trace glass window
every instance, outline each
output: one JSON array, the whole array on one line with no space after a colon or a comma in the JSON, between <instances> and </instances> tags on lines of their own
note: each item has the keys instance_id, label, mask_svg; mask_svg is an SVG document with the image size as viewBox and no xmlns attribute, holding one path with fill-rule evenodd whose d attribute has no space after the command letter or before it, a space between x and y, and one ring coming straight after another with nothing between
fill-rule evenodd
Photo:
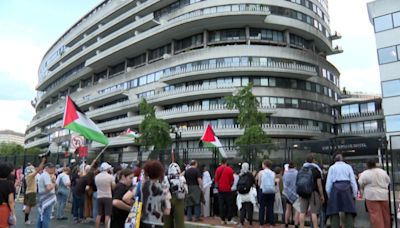
<instances>
[{"instance_id":1,"label":"glass window","mask_svg":"<svg viewBox=\"0 0 400 228\"><path fill-rule=\"evenodd\" d=\"M375 32L378 32L390 29L393 27L392 18L393 17L389 14L390 15L385 15L380 17L374 18L374 22Z\"/></svg>"},{"instance_id":2,"label":"glass window","mask_svg":"<svg viewBox=\"0 0 400 228\"><path fill-rule=\"evenodd\" d=\"M383 64L397 61L398 60L396 48L397 47L394 46L390 47L378 49L378 52L379 64Z\"/></svg>"},{"instance_id":3,"label":"glass window","mask_svg":"<svg viewBox=\"0 0 400 228\"><path fill-rule=\"evenodd\" d=\"M365 121L364 123L364 127L365 131L370 131L377 130L378 128L378 124L376 120L372 120L374 121Z\"/></svg>"},{"instance_id":4,"label":"glass window","mask_svg":"<svg viewBox=\"0 0 400 228\"><path fill-rule=\"evenodd\" d=\"M261 86L268 86L268 78L264 77L262 78L261 79Z\"/></svg>"},{"instance_id":5,"label":"glass window","mask_svg":"<svg viewBox=\"0 0 400 228\"><path fill-rule=\"evenodd\" d=\"M358 132L363 131L363 122L354 122L356 123L351 123L351 131L354 132Z\"/></svg>"},{"instance_id":6,"label":"glass window","mask_svg":"<svg viewBox=\"0 0 400 228\"><path fill-rule=\"evenodd\" d=\"M359 111L359 105L357 104L351 104L353 105L349 105L349 109L350 113L358 113Z\"/></svg>"},{"instance_id":7,"label":"glass window","mask_svg":"<svg viewBox=\"0 0 400 228\"><path fill-rule=\"evenodd\" d=\"M275 78L269 78L269 84L271 87L275 87L276 86L276 82Z\"/></svg>"},{"instance_id":8,"label":"glass window","mask_svg":"<svg viewBox=\"0 0 400 228\"><path fill-rule=\"evenodd\" d=\"M247 86L249 82L249 78L247 77L243 77L242 80L242 86Z\"/></svg>"},{"instance_id":9,"label":"glass window","mask_svg":"<svg viewBox=\"0 0 400 228\"><path fill-rule=\"evenodd\" d=\"M202 103L202 109L205 110L209 110L209 100L203 100Z\"/></svg>"},{"instance_id":10,"label":"glass window","mask_svg":"<svg viewBox=\"0 0 400 228\"><path fill-rule=\"evenodd\" d=\"M242 86L241 85L241 78L240 77L237 77L233 78L233 86L238 87Z\"/></svg>"},{"instance_id":11,"label":"glass window","mask_svg":"<svg viewBox=\"0 0 400 228\"><path fill-rule=\"evenodd\" d=\"M395 12L397 13L393 13L393 23L394 27L399 27L400 25L400 12Z\"/></svg>"},{"instance_id":12,"label":"glass window","mask_svg":"<svg viewBox=\"0 0 400 228\"><path fill-rule=\"evenodd\" d=\"M341 124L341 132L343 133L350 132L350 124Z\"/></svg>"},{"instance_id":13,"label":"glass window","mask_svg":"<svg viewBox=\"0 0 400 228\"><path fill-rule=\"evenodd\" d=\"M400 81L399 79L397 80L386 81L382 82L382 85L383 97L398 96L400 95Z\"/></svg>"},{"instance_id":14,"label":"glass window","mask_svg":"<svg viewBox=\"0 0 400 228\"><path fill-rule=\"evenodd\" d=\"M400 115L394 115L392 116L386 116L386 128L387 132L393 132L400 131Z\"/></svg>"},{"instance_id":15,"label":"glass window","mask_svg":"<svg viewBox=\"0 0 400 228\"><path fill-rule=\"evenodd\" d=\"M145 84L146 84L146 78L148 77L145 76L143 76L139 78L139 86L141 86Z\"/></svg>"}]
</instances>

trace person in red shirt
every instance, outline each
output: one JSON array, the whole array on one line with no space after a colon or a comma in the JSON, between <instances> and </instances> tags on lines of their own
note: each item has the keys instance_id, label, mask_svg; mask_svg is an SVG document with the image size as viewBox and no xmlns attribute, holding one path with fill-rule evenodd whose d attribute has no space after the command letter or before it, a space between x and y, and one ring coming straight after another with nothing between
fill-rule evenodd
<instances>
[{"instance_id":1,"label":"person in red shirt","mask_svg":"<svg viewBox=\"0 0 400 228\"><path fill-rule=\"evenodd\" d=\"M232 225L238 224L232 220L233 214L233 210L232 212L234 200L233 193L231 190L234 180L234 172L232 168L228 166L226 157L221 159L221 165L217 168L215 176L215 182L218 186L218 192L219 212L222 224L234 224ZM225 221L227 218L228 222Z\"/></svg>"}]
</instances>

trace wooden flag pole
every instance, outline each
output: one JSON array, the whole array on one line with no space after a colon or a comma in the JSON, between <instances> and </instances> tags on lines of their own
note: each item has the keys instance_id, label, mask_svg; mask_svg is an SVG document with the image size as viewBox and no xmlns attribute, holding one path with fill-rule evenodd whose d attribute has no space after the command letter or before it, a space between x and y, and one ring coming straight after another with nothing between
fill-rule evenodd
<instances>
[{"instance_id":1,"label":"wooden flag pole","mask_svg":"<svg viewBox=\"0 0 400 228\"><path fill-rule=\"evenodd\" d=\"M107 149L108 145L106 145L102 150L93 161L92 164L96 163L94 162L97 161L98 158L103 154L106 149Z\"/></svg>"}]
</instances>

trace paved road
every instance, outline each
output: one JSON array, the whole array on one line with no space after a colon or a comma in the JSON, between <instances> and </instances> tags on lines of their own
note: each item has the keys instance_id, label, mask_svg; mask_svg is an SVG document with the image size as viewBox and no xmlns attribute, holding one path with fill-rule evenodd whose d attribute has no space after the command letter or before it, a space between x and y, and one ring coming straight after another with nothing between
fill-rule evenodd
<instances>
[{"instance_id":1,"label":"paved road","mask_svg":"<svg viewBox=\"0 0 400 228\"><path fill-rule=\"evenodd\" d=\"M32 211L30 215L30 219L32 223L33 224L27 225L24 224L24 214L22 211L22 206L21 202L16 204L17 216L17 226L13 226L19 228L21 228L36 227L36 223L38 218L37 207L35 207ZM79 224L75 223L72 221L72 217L70 213L66 213L66 215L70 218L67 220L60 221L53 219L51 222L50 227L53 228L72 228L70 227L77 228L84 228L95 227L94 223L84 224Z\"/></svg>"}]
</instances>

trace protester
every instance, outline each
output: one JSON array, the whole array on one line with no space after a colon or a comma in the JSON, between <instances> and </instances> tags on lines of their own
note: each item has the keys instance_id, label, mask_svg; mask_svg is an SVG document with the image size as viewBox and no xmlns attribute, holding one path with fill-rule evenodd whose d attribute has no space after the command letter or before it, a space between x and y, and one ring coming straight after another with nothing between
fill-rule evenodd
<instances>
[{"instance_id":1,"label":"protester","mask_svg":"<svg viewBox=\"0 0 400 228\"><path fill-rule=\"evenodd\" d=\"M377 167L375 161L369 160L367 163L367 167L368 169L361 173L360 177L358 181L360 188L363 192L363 195L366 201L366 205L368 209L369 214L372 227L378 227L387 228L391 227L389 205L389 198L388 187L390 183L390 178L386 172L382 169Z\"/></svg>"},{"instance_id":2,"label":"protester","mask_svg":"<svg viewBox=\"0 0 400 228\"><path fill-rule=\"evenodd\" d=\"M85 176L85 172L80 171L79 174L79 179L78 179L74 189L73 190L73 199L74 203L73 216L76 223L79 223L84 222L84 200L86 187L88 183L88 179L86 174Z\"/></svg>"},{"instance_id":3,"label":"protester","mask_svg":"<svg viewBox=\"0 0 400 228\"><path fill-rule=\"evenodd\" d=\"M8 228L9 226L9 222L10 214L15 225L17 221L15 215L15 203L14 199L15 195L15 187L11 182L7 180L8 177L12 171L12 169L9 165L2 163L0 165L0 227Z\"/></svg>"},{"instance_id":4,"label":"protester","mask_svg":"<svg viewBox=\"0 0 400 228\"><path fill-rule=\"evenodd\" d=\"M64 220L68 218L64 215L64 211L68 196L69 196L71 183L69 175L70 175L70 169L69 167L65 167L64 166L63 171L60 175L59 174L56 180L57 192L57 201L58 205L57 209L56 218L59 220Z\"/></svg>"},{"instance_id":5,"label":"protester","mask_svg":"<svg viewBox=\"0 0 400 228\"><path fill-rule=\"evenodd\" d=\"M164 216L164 228L185 228L184 221L184 207L185 209L184 200L188 192L188 188L185 177L181 175L181 171L179 165L176 163L171 163L168 169L167 180L168 186L172 197L171 200L171 214Z\"/></svg>"},{"instance_id":6,"label":"protester","mask_svg":"<svg viewBox=\"0 0 400 228\"><path fill-rule=\"evenodd\" d=\"M268 222L271 227L275 225L274 212L274 205L276 189L275 174L271 169L273 163L269 160L265 160L263 164L263 170L260 176L260 192L261 194L259 198L260 203L259 216L259 221L261 226L265 225L265 218L267 216ZM267 210L264 208L267 207Z\"/></svg>"},{"instance_id":7,"label":"protester","mask_svg":"<svg viewBox=\"0 0 400 228\"><path fill-rule=\"evenodd\" d=\"M305 216L309 210L311 214L311 218L313 227L318 227L318 215L321 209L321 205L325 200L323 192L322 181L322 172L318 165L314 162L314 158L312 154L307 156L306 161L303 166L300 170L297 175L296 182L296 191L299 196L300 206L300 213L299 220L301 228L304 228Z\"/></svg>"},{"instance_id":8,"label":"protester","mask_svg":"<svg viewBox=\"0 0 400 228\"><path fill-rule=\"evenodd\" d=\"M200 221L200 217L201 209L200 205L201 201L201 196L202 192L201 191L200 186L202 186L202 175L199 170L197 161L193 160L190 163L190 168L187 169L184 174L188 187L188 195L186 198L186 205L187 215L188 221L192 221L192 215L194 210L194 221Z\"/></svg>"},{"instance_id":9,"label":"protester","mask_svg":"<svg viewBox=\"0 0 400 228\"><path fill-rule=\"evenodd\" d=\"M285 198L286 203L285 220L285 227L289 227L290 222L291 223L290 219L294 217L294 224L296 228L298 227L299 221L299 212L294 209L293 205L298 198L298 196L296 192L296 180L298 172L295 168L294 164L293 162L289 162L288 168L289 169L284 172L283 179L283 195Z\"/></svg>"},{"instance_id":10,"label":"protester","mask_svg":"<svg viewBox=\"0 0 400 228\"><path fill-rule=\"evenodd\" d=\"M345 227L354 227L354 216L356 215L355 200L357 196L357 190L358 192L357 184L355 178L354 172L351 166L345 163L341 154L335 155L335 163L329 168L328 175L326 183L326 191L329 198L327 208L327 216L330 217L331 225L332 228L340 228L340 223L339 212L343 212L345 214L344 223Z\"/></svg>"},{"instance_id":11,"label":"protester","mask_svg":"<svg viewBox=\"0 0 400 228\"><path fill-rule=\"evenodd\" d=\"M144 180L142 180L141 189L141 196L143 204L142 215L141 221L140 228L160 228L164 226L163 219L163 215L169 215L171 210L171 195L168 189L163 187L161 183L163 179L164 175L164 168L162 164L157 160L150 160L145 163L144 168Z\"/></svg>"},{"instance_id":12,"label":"protester","mask_svg":"<svg viewBox=\"0 0 400 228\"><path fill-rule=\"evenodd\" d=\"M37 183L36 178L38 174L43 168L46 161L46 158L42 158L40 165L36 168L32 165L28 166L25 170L25 176L26 188L24 198L24 203L25 207L24 211L25 217L25 224L27 225L31 224L31 221L29 220L29 216L32 208L36 205L37 191Z\"/></svg>"},{"instance_id":13,"label":"protester","mask_svg":"<svg viewBox=\"0 0 400 228\"><path fill-rule=\"evenodd\" d=\"M96 228L99 228L100 226L101 217L104 216L104 228L108 228L112 211L112 190L115 186L115 182L113 180L113 176L110 174L113 167L106 162L103 162L100 167L100 172L95 178L95 183L97 188L98 206L98 213L96 219Z\"/></svg>"},{"instance_id":14,"label":"protester","mask_svg":"<svg viewBox=\"0 0 400 228\"><path fill-rule=\"evenodd\" d=\"M123 200L123 198L126 193L130 188L132 183L133 176L133 171L127 168L120 171L119 182L116 186L113 193L114 193L113 198L112 205L113 203L111 221L111 226L109 227L116 228L124 228L125 222L130 210L133 203L132 201L127 202Z\"/></svg>"},{"instance_id":15,"label":"protester","mask_svg":"<svg viewBox=\"0 0 400 228\"><path fill-rule=\"evenodd\" d=\"M215 175L215 182L218 186L218 192L219 212L221 220L221 224L230 224L234 225L238 223L232 220L233 216L233 195L231 190L234 180L234 173L232 168L228 166L226 158L221 158L221 165L217 169ZM228 222L225 221L226 218Z\"/></svg>"},{"instance_id":16,"label":"protester","mask_svg":"<svg viewBox=\"0 0 400 228\"><path fill-rule=\"evenodd\" d=\"M210 212L210 191L212 183L211 175L210 174L206 165L203 165L202 168L202 174L203 188L204 200L204 204L202 204L202 213L203 217L210 217L211 213Z\"/></svg>"},{"instance_id":17,"label":"protester","mask_svg":"<svg viewBox=\"0 0 400 228\"><path fill-rule=\"evenodd\" d=\"M55 166L51 163L47 163L43 172L38 179L38 188L39 200L38 211L39 211L37 223L37 228L46 228L50 227L51 214L53 207L56 202L55 185L56 179L54 174L55 172Z\"/></svg>"},{"instance_id":18,"label":"protester","mask_svg":"<svg viewBox=\"0 0 400 228\"><path fill-rule=\"evenodd\" d=\"M275 218L277 218L276 221L284 221L283 215L284 213L283 209L282 196L283 185L282 174L282 170L280 167L276 167L274 171L275 173L275 185L276 191L275 191L274 210Z\"/></svg>"},{"instance_id":19,"label":"protester","mask_svg":"<svg viewBox=\"0 0 400 228\"><path fill-rule=\"evenodd\" d=\"M249 170L249 163L243 163L241 169L237 186L238 194L236 201L237 207L240 212L239 214L240 218L240 226L244 226L244 221L246 217L248 221L251 227L252 226L253 220L253 209L257 202L257 192L254 186L255 184L255 179L253 175Z\"/></svg>"},{"instance_id":20,"label":"protester","mask_svg":"<svg viewBox=\"0 0 400 228\"><path fill-rule=\"evenodd\" d=\"M231 189L233 200L233 202L236 202L237 198L237 182L238 184L240 170L234 170L233 176L234 174L234 180ZM238 209L236 203L233 203L233 209L232 207L233 217L236 217L238 214ZM234 221L233 218L232 221Z\"/></svg>"}]
</instances>

